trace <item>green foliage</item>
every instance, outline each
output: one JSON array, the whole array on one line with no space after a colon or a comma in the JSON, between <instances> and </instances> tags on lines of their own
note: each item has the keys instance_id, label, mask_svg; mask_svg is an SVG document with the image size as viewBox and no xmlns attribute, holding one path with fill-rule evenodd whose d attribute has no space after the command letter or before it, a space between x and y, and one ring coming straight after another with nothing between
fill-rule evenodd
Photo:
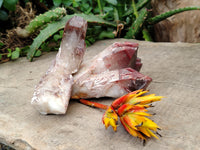
<instances>
[{"instance_id":1,"label":"green foliage","mask_svg":"<svg viewBox=\"0 0 200 150\"><path fill-rule=\"evenodd\" d=\"M200 10L200 7L194 7L196 6L192 7L189 7L181 8L169 11L164 13L148 19L148 23L151 24L155 24L171 16L185 11L196 10Z\"/></svg>"},{"instance_id":2,"label":"green foliage","mask_svg":"<svg viewBox=\"0 0 200 150\"><path fill-rule=\"evenodd\" d=\"M151 35L152 31L152 26L156 23L165 19L177 13L190 10L195 10L200 9L200 7L188 7L170 11L154 17L151 17L151 0L95 0L54 0L50 1L46 0L39 0L51 9L55 7L58 12L48 11L41 15L37 17L26 27L24 31L28 33L28 37L32 32L33 34L36 30L40 30L40 32L34 40L30 47L22 48L20 52L16 50L8 53L8 56L12 59L13 54L13 59L17 59L19 56L23 56L27 53L27 57L31 62L34 56L39 57L43 51L49 51L58 49L62 38L63 33L63 29L67 21L72 17L76 15L82 17L88 21L88 27L85 41L88 46L94 43L95 41L108 38L113 38L117 37L142 39L143 40L152 41ZM7 19L6 14L3 14L0 9L0 18ZM13 3L18 0L10 0L6 5ZM3 5L5 0L0 0L0 6ZM25 33L20 30L19 33ZM65 13L67 10L67 15Z\"/></svg>"},{"instance_id":3,"label":"green foliage","mask_svg":"<svg viewBox=\"0 0 200 150\"><path fill-rule=\"evenodd\" d=\"M53 0L53 2L54 6L58 6L56 7L60 6L61 2L62 4L62 0Z\"/></svg>"},{"instance_id":4,"label":"green foliage","mask_svg":"<svg viewBox=\"0 0 200 150\"><path fill-rule=\"evenodd\" d=\"M7 10L14 11L15 11L17 2L19 1L17 0L5 0L3 1L3 5Z\"/></svg>"},{"instance_id":5,"label":"green foliage","mask_svg":"<svg viewBox=\"0 0 200 150\"><path fill-rule=\"evenodd\" d=\"M17 28L16 33L17 31L18 36L22 37L23 38L27 37L38 29L43 27L43 29L46 25L46 24L51 22L54 21L61 19L66 13L66 10L63 8L57 7L59 8L57 8L53 10L48 11L43 14L38 16L30 22L31 23L24 28L26 29Z\"/></svg>"},{"instance_id":6,"label":"green foliage","mask_svg":"<svg viewBox=\"0 0 200 150\"><path fill-rule=\"evenodd\" d=\"M117 0L106 0L107 3L108 1L108 3L113 5L116 6L117 4Z\"/></svg>"},{"instance_id":7,"label":"green foliage","mask_svg":"<svg viewBox=\"0 0 200 150\"><path fill-rule=\"evenodd\" d=\"M17 47L17 49L16 47L14 51L10 50L12 49L7 49L8 51L7 57L9 58L9 56L11 60L14 60L19 58L21 50Z\"/></svg>"},{"instance_id":8,"label":"green foliage","mask_svg":"<svg viewBox=\"0 0 200 150\"><path fill-rule=\"evenodd\" d=\"M147 6L147 4L151 1L149 0L141 0L139 1L137 2L139 3L136 3L135 7L137 11L146 6ZM126 11L123 16L124 17L128 16L134 13L134 10L132 6L131 8Z\"/></svg>"},{"instance_id":9,"label":"green foliage","mask_svg":"<svg viewBox=\"0 0 200 150\"><path fill-rule=\"evenodd\" d=\"M153 41L150 34L148 30L144 27L144 29L142 31L143 37L145 40L146 41Z\"/></svg>"},{"instance_id":10,"label":"green foliage","mask_svg":"<svg viewBox=\"0 0 200 150\"><path fill-rule=\"evenodd\" d=\"M30 22L30 24L26 27L27 28L25 29L31 33L35 31L37 29L53 21L59 20L60 19L66 14L66 10L63 8L59 8L59 7L53 10L48 11L43 14L38 16Z\"/></svg>"},{"instance_id":11,"label":"green foliage","mask_svg":"<svg viewBox=\"0 0 200 150\"><path fill-rule=\"evenodd\" d=\"M144 7L139 13L139 15L136 19L131 26L129 30L126 34L125 38L135 38L140 31L141 29L142 31L143 22L144 24L146 17L147 19L148 12Z\"/></svg>"},{"instance_id":12,"label":"green foliage","mask_svg":"<svg viewBox=\"0 0 200 150\"><path fill-rule=\"evenodd\" d=\"M100 39L110 38L108 39L113 39L115 37L115 33L114 35L113 31L103 31L99 34L98 39L102 40Z\"/></svg>"},{"instance_id":13,"label":"green foliage","mask_svg":"<svg viewBox=\"0 0 200 150\"><path fill-rule=\"evenodd\" d=\"M6 11L2 10L0 10L0 20L3 21L9 20L8 19L8 15Z\"/></svg>"},{"instance_id":14,"label":"green foliage","mask_svg":"<svg viewBox=\"0 0 200 150\"><path fill-rule=\"evenodd\" d=\"M8 51L7 57L11 57L12 55L12 50L9 48L7 49Z\"/></svg>"},{"instance_id":15,"label":"green foliage","mask_svg":"<svg viewBox=\"0 0 200 150\"><path fill-rule=\"evenodd\" d=\"M40 47L42 51L50 52L49 51L51 50L51 47L49 47L49 41L42 43ZM39 51L38 49L36 52L36 54L38 50Z\"/></svg>"},{"instance_id":16,"label":"green foliage","mask_svg":"<svg viewBox=\"0 0 200 150\"><path fill-rule=\"evenodd\" d=\"M0 47L1 49L4 45L4 43L0 42ZM0 53L0 61L2 59L2 55Z\"/></svg>"},{"instance_id":17,"label":"green foliage","mask_svg":"<svg viewBox=\"0 0 200 150\"><path fill-rule=\"evenodd\" d=\"M39 50L37 50L34 56L37 57L41 56L42 52Z\"/></svg>"},{"instance_id":18,"label":"green foliage","mask_svg":"<svg viewBox=\"0 0 200 150\"><path fill-rule=\"evenodd\" d=\"M1 49L4 45L4 43L0 42L0 47Z\"/></svg>"},{"instance_id":19,"label":"green foliage","mask_svg":"<svg viewBox=\"0 0 200 150\"><path fill-rule=\"evenodd\" d=\"M19 1L17 0L0 0L0 21L4 21L8 20L8 11L15 11L17 2Z\"/></svg>"},{"instance_id":20,"label":"green foliage","mask_svg":"<svg viewBox=\"0 0 200 150\"><path fill-rule=\"evenodd\" d=\"M76 15L76 16L80 16L82 17L90 23L93 24L93 23L98 24L105 24L111 26L116 26L115 24L108 21L105 21L101 18L97 16L91 15L79 14L76 14L72 15L67 15L60 20L58 21L47 25L47 27L42 30L41 31L39 35L35 38L27 54L28 59L29 59L31 62L33 58L36 51L37 50L39 49L40 45L55 33L61 29L63 29L67 21L72 17Z\"/></svg>"},{"instance_id":21,"label":"green foliage","mask_svg":"<svg viewBox=\"0 0 200 150\"><path fill-rule=\"evenodd\" d=\"M12 52L11 59L12 60L18 59L20 55L21 50L18 48L16 48L15 51Z\"/></svg>"},{"instance_id":22,"label":"green foliage","mask_svg":"<svg viewBox=\"0 0 200 150\"><path fill-rule=\"evenodd\" d=\"M3 4L3 0L0 0L0 9L2 5Z\"/></svg>"},{"instance_id":23,"label":"green foliage","mask_svg":"<svg viewBox=\"0 0 200 150\"><path fill-rule=\"evenodd\" d=\"M10 58L10 60L15 60L19 58L21 56L26 56L26 55L28 51L29 47L27 46L28 47L21 48L21 49L17 47L16 47L14 51L13 51L9 48L6 50L8 51L7 58ZM34 55L34 57L38 57L41 56L42 52L39 50L37 50ZM0 61L2 59L2 55L0 53Z\"/></svg>"},{"instance_id":24,"label":"green foliage","mask_svg":"<svg viewBox=\"0 0 200 150\"><path fill-rule=\"evenodd\" d=\"M56 42L61 39L62 39L62 38L64 31L62 30L60 30L59 33L54 35L53 38Z\"/></svg>"}]
</instances>

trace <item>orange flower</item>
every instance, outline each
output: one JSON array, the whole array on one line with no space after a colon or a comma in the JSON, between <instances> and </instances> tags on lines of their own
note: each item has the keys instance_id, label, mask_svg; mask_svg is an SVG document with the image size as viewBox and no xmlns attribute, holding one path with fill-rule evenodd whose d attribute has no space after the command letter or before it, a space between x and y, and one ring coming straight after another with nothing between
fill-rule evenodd
<instances>
[{"instance_id":1,"label":"orange flower","mask_svg":"<svg viewBox=\"0 0 200 150\"><path fill-rule=\"evenodd\" d=\"M95 107L103 109L107 109L104 114L102 119L106 129L111 125L114 131L118 130L117 129L117 125L118 117L120 118L121 123L124 127L132 136L137 137L144 140L144 141L148 138L155 137L157 140L158 138L156 134L160 136L159 132L158 134L156 130L161 128L154 122L148 118L146 117L153 116L150 114L146 112L148 112L147 108L152 107L151 103L157 101L159 101L164 97L160 96L155 96L155 94L151 94L143 96L141 96L149 91L143 91L141 88L140 90L134 91L123 96L115 100L109 107L105 105L92 102L87 102L87 100L83 103Z\"/></svg>"},{"instance_id":2,"label":"orange flower","mask_svg":"<svg viewBox=\"0 0 200 150\"><path fill-rule=\"evenodd\" d=\"M144 140L148 137L154 137L158 139L158 138L153 132L153 131L157 133L157 129L159 129L159 126L147 117L152 116L146 112L149 110L145 109L151 107L150 103L161 100L162 96L155 96L155 94L151 94L143 96L141 96L149 91L138 90L127 94L115 100L111 105L112 107L109 107L109 109L113 107L113 108L112 111L116 113L120 118L120 120L125 129L133 136L138 137ZM105 120L104 123L107 129L108 126L105 124ZM105 116L104 114L104 119L108 119ZM111 125L115 127L117 126L115 125Z\"/></svg>"}]
</instances>

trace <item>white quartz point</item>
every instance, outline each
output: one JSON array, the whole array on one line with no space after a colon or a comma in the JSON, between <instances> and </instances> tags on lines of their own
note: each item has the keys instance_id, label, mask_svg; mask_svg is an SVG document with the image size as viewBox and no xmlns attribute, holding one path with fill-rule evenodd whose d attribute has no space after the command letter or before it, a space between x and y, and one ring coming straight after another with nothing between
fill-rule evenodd
<instances>
[{"instance_id":1,"label":"white quartz point","mask_svg":"<svg viewBox=\"0 0 200 150\"><path fill-rule=\"evenodd\" d=\"M31 103L41 114L65 114L68 106L69 101L71 94L73 79L72 74L78 71L80 65L83 59L86 47L85 44L85 38L87 27L87 22L81 17L75 16L69 20L66 24L60 48L56 58L53 63L49 68L46 73L41 79L38 85L36 86Z\"/></svg>"}]
</instances>

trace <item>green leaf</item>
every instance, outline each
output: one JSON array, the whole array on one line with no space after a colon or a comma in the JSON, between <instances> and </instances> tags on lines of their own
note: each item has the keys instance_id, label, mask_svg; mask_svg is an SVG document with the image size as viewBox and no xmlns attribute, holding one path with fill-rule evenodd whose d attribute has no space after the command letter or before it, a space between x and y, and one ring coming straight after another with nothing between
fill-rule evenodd
<instances>
[{"instance_id":1,"label":"green leaf","mask_svg":"<svg viewBox=\"0 0 200 150\"><path fill-rule=\"evenodd\" d=\"M84 2L81 6L86 9L90 9L88 8L90 7L89 4L85 3Z\"/></svg>"},{"instance_id":2,"label":"green leaf","mask_svg":"<svg viewBox=\"0 0 200 150\"><path fill-rule=\"evenodd\" d=\"M19 52L21 52L21 49L17 47L14 49Z\"/></svg>"},{"instance_id":3,"label":"green leaf","mask_svg":"<svg viewBox=\"0 0 200 150\"><path fill-rule=\"evenodd\" d=\"M34 56L37 57L41 56L42 52L39 50L37 50Z\"/></svg>"},{"instance_id":4,"label":"green leaf","mask_svg":"<svg viewBox=\"0 0 200 150\"><path fill-rule=\"evenodd\" d=\"M118 11L115 7L114 10L114 14L113 12L114 19L115 21L119 21L119 18Z\"/></svg>"},{"instance_id":5,"label":"green leaf","mask_svg":"<svg viewBox=\"0 0 200 150\"><path fill-rule=\"evenodd\" d=\"M142 8L140 12L139 10L139 15L137 19L136 17L136 19L131 26L128 32L126 33L125 38L129 38L127 39L133 38L135 39L138 34L142 29L142 27L148 14L148 10L147 12L146 8L143 8L143 10Z\"/></svg>"},{"instance_id":6,"label":"green leaf","mask_svg":"<svg viewBox=\"0 0 200 150\"><path fill-rule=\"evenodd\" d=\"M53 0L54 7L55 6L57 7L61 5L62 0Z\"/></svg>"},{"instance_id":7,"label":"green leaf","mask_svg":"<svg viewBox=\"0 0 200 150\"><path fill-rule=\"evenodd\" d=\"M27 57L31 62L33 58L36 51L45 40L46 40L52 35L61 29L63 29L67 21L74 16L79 16L84 18L84 19L89 22L87 23L103 24L116 27L116 24L112 22L106 21L103 19L97 16L93 15L77 14L73 14L75 15L67 15L60 20L56 22L50 24L49 23L47 27L40 31L40 33L34 40L27 54Z\"/></svg>"},{"instance_id":8,"label":"green leaf","mask_svg":"<svg viewBox=\"0 0 200 150\"><path fill-rule=\"evenodd\" d=\"M87 9L88 10L83 13L87 14L91 13L91 12L93 8L91 7Z\"/></svg>"},{"instance_id":9,"label":"green leaf","mask_svg":"<svg viewBox=\"0 0 200 150\"><path fill-rule=\"evenodd\" d=\"M5 21L8 20L8 16L7 12L3 11L5 10L0 10L0 19L1 21Z\"/></svg>"},{"instance_id":10,"label":"green leaf","mask_svg":"<svg viewBox=\"0 0 200 150\"><path fill-rule=\"evenodd\" d=\"M57 41L63 37L57 34L56 33L53 37L55 41Z\"/></svg>"},{"instance_id":11,"label":"green leaf","mask_svg":"<svg viewBox=\"0 0 200 150\"><path fill-rule=\"evenodd\" d=\"M200 7L196 6L198 7L192 6L191 7L177 8L179 9L171 10L169 11L161 14L154 17L150 18L147 20L149 24L155 24L171 16L185 11L196 10L200 10Z\"/></svg>"},{"instance_id":12,"label":"green leaf","mask_svg":"<svg viewBox=\"0 0 200 150\"><path fill-rule=\"evenodd\" d=\"M26 47L21 48L21 52L20 55L22 56L26 56L29 49L29 46L24 46Z\"/></svg>"},{"instance_id":13,"label":"green leaf","mask_svg":"<svg viewBox=\"0 0 200 150\"><path fill-rule=\"evenodd\" d=\"M46 12L45 13L38 16L30 22L28 26L26 26L21 32L20 30L16 32L19 32L19 34L25 37L27 36L22 34L24 31L27 35L27 32L31 34L33 33L40 28L44 28L47 24L53 21L54 21L58 20L62 18L66 15L66 11L65 8L61 7L58 7L52 10L50 10Z\"/></svg>"},{"instance_id":14,"label":"green leaf","mask_svg":"<svg viewBox=\"0 0 200 150\"><path fill-rule=\"evenodd\" d=\"M12 52L11 59L14 60L18 58L19 58L20 54L20 51L16 50Z\"/></svg>"},{"instance_id":15,"label":"green leaf","mask_svg":"<svg viewBox=\"0 0 200 150\"><path fill-rule=\"evenodd\" d=\"M59 32L60 36L63 36L64 30L60 30Z\"/></svg>"},{"instance_id":16,"label":"green leaf","mask_svg":"<svg viewBox=\"0 0 200 150\"><path fill-rule=\"evenodd\" d=\"M64 5L65 6L70 6L72 4L73 0L62 0L62 2Z\"/></svg>"},{"instance_id":17,"label":"green leaf","mask_svg":"<svg viewBox=\"0 0 200 150\"><path fill-rule=\"evenodd\" d=\"M136 4L136 9L139 10L144 7L146 7L144 6L150 2L150 0L139 0ZM131 15L134 11L132 6L131 8L128 9L127 12L126 11L123 15L123 17Z\"/></svg>"},{"instance_id":18,"label":"green leaf","mask_svg":"<svg viewBox=\"0 0 200 150\"><path fill-rule=\"evenodd\" d=\"M104 11L107 12L112 11L114 9L111 7L104 7Z\"/></svg>"},{"instance_id":19,"label":"green leaf","mask_svg":"<svg viewBox=\"0 0 200 150\"><path fill-rule=\"evenodd\" d=\"M2 5L3 4L3 0L0 0L0 9Z\"/></svg>"},{"instance_id":20,"label":"green leaf","mask_svg":"<svg viewBox=\"0 0 200 150\"><path fill-rule=\"evenodd\" d=\"M5 8L11 11L15 11L17 2L19 1L17 0L4 0L3 5Z\"/></svg>"},{"instance_id":21,"label":"green leaf","mask_svg":"<svg viewBox=\"0 0 200 150\"><path fill-rule=\"evenodd\" d=\"M4 46L5 44L1 42L0 43L0 48Z\"/></svg>"},{"instance_id":22,"label":"green leaf","mask_svg":"<svg viewBox=\"0 0 200 150\"><path fill-rule=\"evenodd\" d=\"M107 2L113 5L117 5L117 0L106 0Z\"/></svg>"},{"instance_id":23,"label":"green leaf","mask_svg":"<svg viewBox=\"0 0 200 150\"><path fill-rule=\"evenodd\" d=\"M54 23L48 24L48 26L42 30L41 30L39 35L35 38L27 54L27 57L31 62L33 58L36 52L36 51L44 41L48 39L48 38L59 30L63 28L64 28L66 22L61 19L61 20ZM70 16L66 15L68 16L68 19L70 19ZM63 17L66 18L66 17L67 16Z\"/></svg>"},{"instance_id":24,"label":"green leaf","mask_svg":"<svg viewBox=\"0 0 200 150\"><path fill-rule=\"evenodd\" d=\"M2 59L2 55L0 53L0 61Z\"/></svg>"},{"instance_id":25,"label":"green leaf","mask_svg":"<svg viewBox=\"0 0 200 150\"><path fill-rule=\"evenodd\" d=\"M52 48L48 47L49 42L44 42L41 46L42 51L47 51L48 53L51 49Z\"/></svg>"},{"instance_id":26,"label":"green leaf","mask_svg":"<svg viewBox=\"0 0 200 150\"><path fill-rule=\"evenodd\" d=\"M144 40L147 41L153 41L149 32L144 26L142 32Z\"/></svg>"},{"instance_id":27,"label":"green leaf","mask_svg":"<svg viewBox=\"0 0 200 150\"><path fill-rule=\"evenodd\" d=\"M73 7L78 7L80 5L75 1L73 1Z\"/></svg>"},{"instance_id":28,"label":"green leaf","mask_svg":"<svg viewBox=\"0 0 200 150\"><path fill-rule=\"evenodd\" d=\"M11 57L12 53L12 50L9 48L7 49L9 53L8 52L7 57Z\"/></svg>"},{"instance_id":29,"label":"green leaf","mask_svg":"<svg viewBox=\"0 0 200 150\"><path fill-rule=\"evenodd\" d=\"M102 40L102 39L109 38L113 39L115 37L115 33L114 35L113 31L102 31L99 35L99 37L98 38Z\"/></svg>"},{"instance_id":30,"label":"green leaf","mask_svg":"<svg viewBox=\"0 0 200 150\"><path fill-rule=\"evenodd\" d=\"M7 49L10 54L11 52L13 51L9 48Z\"/></svg>"},{"instance_id":31,"label":"green leaf","mask_svg":"<svg viewBox=\"0 0 200 150\"><path fill-rule=\"evenodd\" d=\"M92 15L78 14L73 14L75 15L71 15L71 17L75 16L79 16L83 18L89 23L93 23L98 24L111 26L116 27L117 25L118 24L108 21L107 21L98 16Z\"/></svg>"}]
</instances>

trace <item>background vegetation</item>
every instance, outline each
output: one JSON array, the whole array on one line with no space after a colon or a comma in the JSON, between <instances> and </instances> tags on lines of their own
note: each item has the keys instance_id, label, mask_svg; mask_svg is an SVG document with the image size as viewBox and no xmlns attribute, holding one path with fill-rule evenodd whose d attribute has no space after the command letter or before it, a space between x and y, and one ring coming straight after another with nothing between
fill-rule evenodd
<instances>
[{"instance_id":1,"label":"background vegetation","mask_svg":"<svg viewBox=\"0 0 200 150\"><path fill-rule=\"evenodd\" d=\"M69 19L75 15L81 16L88 21L88 27L86 41L87 46L92 45L95 41L108 38L125 38L152 41L154 37L153 24L163 20L175 14L183 11L200 9L199 7L188 7L175 10L153 17L151 7L151 0L8 0L0 0L0 62L6 62L10 60L14 60L22 56L26 56L31 61L35 57L39 57L42 53L51 51L58 50L62 37L64 25Z\"/></svg>"}]
</instances>

